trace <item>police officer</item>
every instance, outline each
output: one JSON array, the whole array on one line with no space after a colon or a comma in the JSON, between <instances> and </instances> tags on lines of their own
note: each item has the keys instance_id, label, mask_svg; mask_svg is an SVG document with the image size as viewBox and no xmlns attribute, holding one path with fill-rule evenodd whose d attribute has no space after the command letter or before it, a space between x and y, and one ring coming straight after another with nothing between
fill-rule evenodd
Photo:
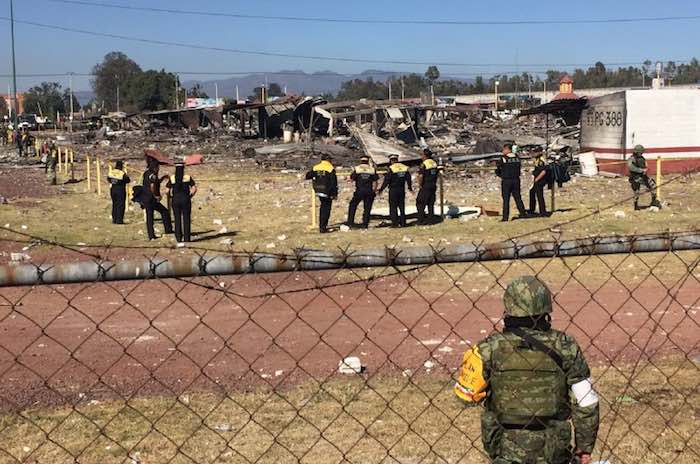
<instances>
[{"instance_id":1,"label":"police officer","mask_svg":"<svg viewBox=\"0 0 700 464\"><path fill-rule=\"evenodd\" d=\"M661 209L661 203L657 200L656 193L656 182L647 175L647 165L644 156L645 148L641 145L634 146L633 154L627 162L628 168L630 173L629 177L629 181L634 194L634 210L641 210L638 204L640 195L640 189L643 184L648 189L651 195L651 205Z\"/></svg>"},{"instance_id":2,"label":"police officer","mask_svg":"<svg viewBox=\"0 0 700 464\"><path fill-rule=\"evenodd\" d=\"M314 191L320 202L319 215L319 233L329 233L328 224L331 214L333 200L337 198L338 190L337 176L330 156L323 154L320 163L316 164L306 175L306 180L312 180Z\"/></svg>"},{"instance_id":3,"label":"police officer","mask_svg":"<svg viewBox=\"0 0 700 464\"><path fill-rule=\"evenodd\" d=\"M438 164L433 160L431 151L427 148L421 153L422 162L419 169L418 178L419 190L416 199L416 203L418 218L418 224L422 225L431 223L435 217L435 206L437 186L439 171ZM426 217L425 212L427 206L428 216Z\"/></svg>"},{"instance_id":4,"label":"police officer","mask_svg":"<svg viewBox=\"0 0 700 464\"><path fill-rule=\"evenodd\" d=\"M347 224L350 228L355 226L355 217L358 205L363 202L363 218L361 228L367 229L370 221L371 210L375 199L375 191L377 190L379 178L375 168L370 165L370 160L368 156L362 156L360 160L360 164L354 168L350 178L351 181L355 182L355 191L349 205Z\"/></svg>"},{"instance_id":5,"label":"police officer","mask_svg":"<svg viewBox=\"0 0 700 464\"><path fill-rule=\"evenodd\" d=\"M123 161L119 160L115 162L115 167L109 169L107 179L111 185L110 192L112 203L112 220L113 224L124 224L124 216L126 204L126 190L127 186L130 182L130 179L124 170Z\"/></svg>"},{"instance_id":6,"label":"police officer","mask_svg":"<svg viewBox=\"0 0 700 464\"><path fill-rule=\"evenodd\" d=\"M413 193L411 175L406 165L399 163L397 155L390 155L390 164L384 178L379 194L388 187L389 189L389 205L391 222L393 228L402 227L406 227L405 206L406 187Z\"/></svg>"},{"instance_id":7,"label":"police officer","mask_svg":"<svg viewBox=\"0 0 700 464\"><path fill-rule=\"evenodd\" d=\"M50 185L57 185L57 174L56 170L58 161L58 149L56 145L52 140L48 146L48 151L46 157L45 169L47 181Z\"/></svg>"},{"instance_id":8,"label":"police officer","mask_svg":"<svg viewBox=\"0 0 700 464\"><path fill-rule=\"evenodd\" d=\"M151 157L147 158L148 168L143 174L142 183L141 202L146 214L146 223L148 238L150 240L156 239L154 228L154 212L156 211L160 214L163 224L165 234L172 234L173 232L170 215L168 209L160 203L161 198L160 187L161 180L158 176L159 172L159 162Z\"/></svg>"},{"instance_id":9,"label":"police officer","mask_svg":"<svg viewBox=\"0 0 700 464\"><path fill-rule=\"evenodd\" d=\"M544 217L548 215L544 195L544 190L550 181L549 171L544 153L536 158L533 173L533 184L529 192L529 207L528 214L532 215L536 215L536 205L539 204L539 215Z\"/></svg>"},{"instance_id":10,"label":"police officer","mask_svg":"<svg viewBox=\"0 0 700 464\"><path fill-rule=\"evenodd\" d=\"M178 243L191 242L191 199L196 194L197 190L194 179L190 176L184 173L184 163L177 163L175 169L175 174L170 176L166 185L168 189L174 214L175 232L175 236Z\"/></svg>"},{"instance_id":11,"label":"police officer","mask_svg":"<svg viewBox=\"0 0 700 464\"><path fill-rule=\"evenodd\" d=\"M502 152L502 156L497 160L496 175L501 178L501 188L503 203L502 223L509 221L510 207L510 198L513 197L520 215L523 217L527 216L521 195L521 159L512 151L513 147L513 143L505 143Z\"/></svg>"},{"instance_id":12,"label":"police officer","mask_svg":"<svg viewBox=\"0 0 700 464\"><path fill-rule=\"evenodd\" d=\"M481 417L482 441L486 451L495 464L569 464L576 454L582 464L588 464L596 441L599 424L598 396L593 387L589 367L576 341L570 335L551 329L552 295L546 285L535 277L525 276L516 279L509 284L504 294L505 316L503 333L495 333L478 343L465 353L460 375L454 389L455 394L469 405L483 402L485 407ZM575 449L571 445L573 423Z\"/></svg>"}]
</instances>

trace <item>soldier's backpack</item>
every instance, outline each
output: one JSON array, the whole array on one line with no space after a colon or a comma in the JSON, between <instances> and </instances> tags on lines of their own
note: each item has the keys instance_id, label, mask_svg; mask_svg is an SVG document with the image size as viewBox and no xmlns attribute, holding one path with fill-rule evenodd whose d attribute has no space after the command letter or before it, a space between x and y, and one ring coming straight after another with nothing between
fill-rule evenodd
<instances>
[{"instance_id":1,"label":"soldier's backpack","mask_svg":"<svg viewBox=\"0 0 700 464\"><path fill-rule=\"evenodd\" d=\"M565 419L570 415L568 388L562 365L561 355L521 330L516 329L511 332L518 338L509 337L499 342L492 355L490 384L491 388L490 404L501 424L521 426L541 426L551 419Z\"/></svg>"}]
</instances>

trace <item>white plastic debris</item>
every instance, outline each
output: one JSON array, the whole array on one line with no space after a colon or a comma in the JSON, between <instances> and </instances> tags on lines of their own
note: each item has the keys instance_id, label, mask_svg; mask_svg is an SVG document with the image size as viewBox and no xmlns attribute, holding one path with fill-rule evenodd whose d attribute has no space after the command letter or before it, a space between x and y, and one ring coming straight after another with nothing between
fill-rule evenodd
<instances>
[{"instance_id":1,"label":"white plastic debris","mask_svg":"<svg viewBox=\"0 0 700 464\"><path fill-rule=\"evenodd\" d=\"M620 210L619 210L614 213L614 216L619 219L624 219L626 216L625 212Z\"/></svg>"},{"instance_id":2,"label":"white plastic debris","mask_svg":"<svg viewBox=\"0 0 700 464\"><path fill-rule=\"evenodd\" d=\"M435 364L433 361L429 360L427 360L426 362L425 360L424 366L426 369L430 369L434 368Z\"/></svg>"},{"instance_id":3,"label":"white plastic debris","mask_svg":"<svg viewBox=\"0 0 700 464\"><path fill-rule=\"evenodd\" d=\"M341 225L339 230L342 232L348 232L350 231L350 227L346 225L342 224L344 225Z\"/></svg>"},{"instance_id":4,"label":"white plastic debris","mask_svg":"<svg viewBox=\"0 0 700 464\"><path fill-rule=\"evenodd\" d=\"M16 262L29 261L31 258L28 254L24 253L10 253L11 261Z\"/></svg>"},{"instance_id":5,"label":"white plastic debris","mask_svg":"<svg viewBox=\"0 0 700 464\"><path fill-rule=\"evenodd\" d=\"M362 371L362 365L360 359L357 357L347 357L339 362L338 372L342 374L350 374L348 375L356 374L360 374Z\"/></svg>"},{"instance_id":6,"label":"white plastic debris","mask_svg":"<svg viewBox=\"0 0 700 464\"><path fill-rule=\"evenodd\" d=\"M283 241L287 239L287 236L283 234L278 236L277 235L277 240L279 241Z\"/></svg>"},{"instance_id":7,"label":"white plastic debris","mask_svg":"<svg viewBox=\"0 0 700 464\"><path fill-rule=\"evenodd\" d=\"M223 225L223 223L222 219L214 219L213 222L214 225Z\"/></svg>"}]
</instances>

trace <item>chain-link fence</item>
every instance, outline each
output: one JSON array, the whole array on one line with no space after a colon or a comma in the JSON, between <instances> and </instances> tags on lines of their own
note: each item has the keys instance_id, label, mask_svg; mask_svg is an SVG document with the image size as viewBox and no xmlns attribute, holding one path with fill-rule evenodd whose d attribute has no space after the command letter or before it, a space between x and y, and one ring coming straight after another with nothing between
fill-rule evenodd
<instances>
[{"instance_id":1,"label":"chain-link fence","mask_svg":"<svg viewBox=\"0 0 700 464\"><path fill-rule=\"evenodd\" d=\"M485 247L476 245L439 250L386 250L377 254L341 252L285 256L248 253L214 259L204 254L186 260L172 250L108 249L93 253L57 246L49 247L41 258L52 265L2 266L0 296L0 463L265 463L269 462L378 463L488 463L482 444L479 417L483 408L467 408L452 392L465 350L495 331L503 330L503 288L518 275L537 275L554 293L553 326L574 336L585 352L600 399L601 423L593 459L621 463L694 463L700 461L700 330L700 272L696 233L663 239L659 237Z\"/></svg>"}]
</instances>

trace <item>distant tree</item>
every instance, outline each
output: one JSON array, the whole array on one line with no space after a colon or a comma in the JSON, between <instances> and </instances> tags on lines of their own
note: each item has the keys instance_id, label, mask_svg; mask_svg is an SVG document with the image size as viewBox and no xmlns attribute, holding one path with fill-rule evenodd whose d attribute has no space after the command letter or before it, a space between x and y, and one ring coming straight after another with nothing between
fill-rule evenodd
<instances>
[{"instance_id":1,"label":"distant tree","mask_svg":"<svg viewBox=\"0 0 700 464\"><path fill-rule=\"evenodd\" d=\"M132 77L142 72L139 65L122 52L115 51L106 54L102 62L94 66L92 70L94 77L91 82L92 88L98 101L103 101L108 110L116 110L117 104L117 87L119 86L120 95L122 90L122 86Z\"/></svg>"},{"instance_id":2,"label":"distant tree","mask_svg":"<svg viewBox=\"0 0 700 464\"><path fill-rule=\"evenodd\" d=\"M485 92L486 90L486 85L485 87L483 76L477 76L475 80L475 82L473 88L474 93L480 94Z\"/></svg>"},{"instance_id":3,"label":"distant tree","mask_svg":"<svg viewBox=\"0 0 700 464\"><path fill-rule=\"evenodd\" d=\"M194 98L201 98L205 99L209 98L208 94L205 92L200 83L196 83L188 92L188 96Z\"/></svg>"},{"instance_id":4,"label":"distant tree","mask_svg":"<svg viewBox=\"0 0 700 464\"><path fill-rule=\"evenodd\" d=\"M24 94L24 106L25 112L30 113L43 114L51 117L55 117L57 112L65 113L65 106L61 90L61 84L54 82L44 82L39 85L31 88Z\"/></svg>"},{"instance_id":5,"label":"distant tree","mask_svg":"<svg viewBox=\"0 0 700 464\"><path fill-rule=\"evenodd\" d=\"M9 116L9 113L7 103L5 99L6 98L0 98L0 118L3 118Z\"/></svg>"},{"instance_id":6,"label":"distant tree","mask_svg":"<svg viewBox=\"0 0 700 464\"><path fill-rule=\"evenodd\" d=\"M68 113L70 112L71 106L71 96L73 101L73 112L77 112L81 110L81 106L75 95L70 93L70 89L65 89L62 96L64 107Z\"/></svg>"},{"instance_id":7,"label":"distant tree","mask_svg":"<svg viewBox=\"0 0 700 464\"><path fill-rule=\"evenodd\" d=\"M150 70L135 74L129 77L125 83L124 87L125 93L125 109L133 111L153 111L167 109L175 99L176 76L163 70L158 71L154 70Z\"/></svg>"},{"instance_id":8,"label":"distant tree","mask_svg":"<svg viewBox=\"0 0 700 464\"><path fill-rule=\"evenodd\" d=\"M362 99L379 100L387 99L388 95L388 88L384 83L373 80L373 77L366 80L356 79L344 82L341 86L341 89L338 94L338 100L358 100Z\"/></svg>"},{"instance_id":9,"label":"distant tree","mask_svg":"<svg viewBox=\"0 0 700 464\"><path fill-rule=\"evenodd\" d=\"M281 87L278 83L273 82L269 84L267 93L269 97L280 97L284 96L284 93Z\"/></svg>"},{"instance_id":10,"label":"distant tree","mask_svg":"<svg viewBox=\"0 0 700 464\"><path fill-rule=\"evenodd\" d=\"M425 78L429 80L430 85L434 85L435 81L437 81L438 80L440 76L440 72L437 66L429 66L425 73Z\"/></svg>"}]
</instances>

